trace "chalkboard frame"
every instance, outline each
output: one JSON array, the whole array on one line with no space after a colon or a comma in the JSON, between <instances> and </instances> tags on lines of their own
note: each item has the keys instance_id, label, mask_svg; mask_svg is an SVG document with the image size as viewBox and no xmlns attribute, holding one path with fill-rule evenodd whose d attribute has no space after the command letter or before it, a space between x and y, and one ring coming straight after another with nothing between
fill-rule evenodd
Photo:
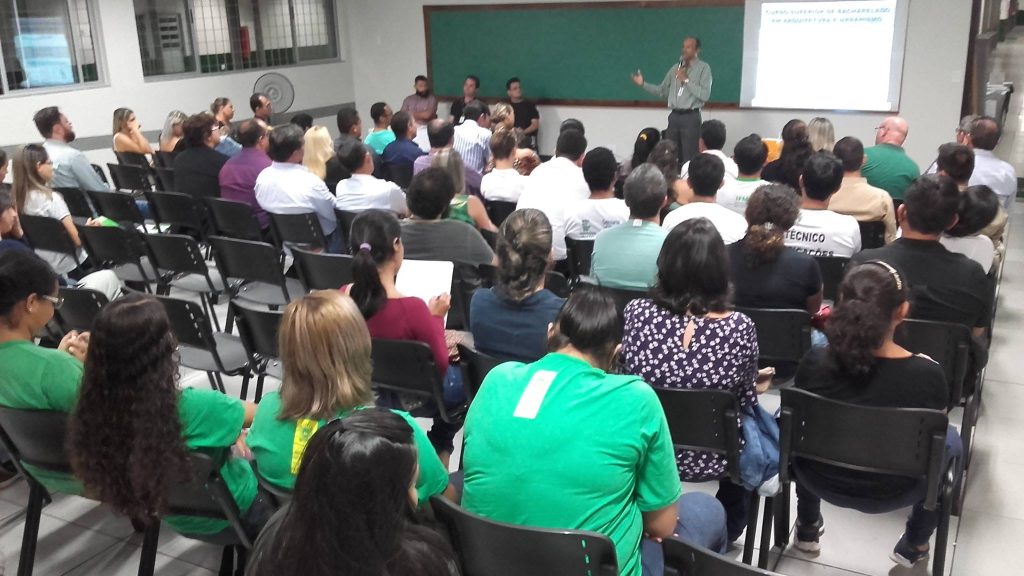
<instances>
[{"instance_id":1,"label":"chalkboard frame","mask_svg":"<svg viewBox=\"0 0 1024 576\"><path fill-rule=\"evenodd\" d=\"M436 13L457 11L466 12L478 12L512 10L544 10L622 8L679 8L741 6L745 4L744 0L675 0L671 1L628 1L495 4L423 5L423 15L427 74L428 78L434 78L433 69L430 18L431 14ZM667 109L664 101L646 99L622 100L560 99L541 98L530 100L536 104L560 106L639 108ZM703 109L733 110L741 108L739 103L722 103L708 102ZM439 96L438 101L453 101L460 96ZM492 103L503 101L503 98L481 98L483 102Z\"/></svg>"}]
</instances>

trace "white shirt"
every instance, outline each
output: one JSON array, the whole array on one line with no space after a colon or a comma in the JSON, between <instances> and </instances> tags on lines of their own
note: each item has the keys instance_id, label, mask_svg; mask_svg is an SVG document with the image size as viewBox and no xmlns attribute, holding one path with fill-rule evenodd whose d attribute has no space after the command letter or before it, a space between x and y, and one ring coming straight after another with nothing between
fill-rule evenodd
<instances>
[{"instance_id":1,"label":"white shirt","mask_svg":"<svg viewBox=\"0 0 1024 576\"><path fill-rule=\"evenodd\" d=\"M495 168L490 172L482 176L480 187L481 195L487 200L517 202L522 194L528 180L514 168L500 169Z\"/></svg>"},{"instance_id":2,"label":"white shirt","mask_svg":"<svg viewBox=\"0 0 1024 576\"><path fill-rule=\"evenodd\" d=\"M466 120L461 124L454 127L454 136L453 149L459 153L467 167L482 173L487 165L487 161L490 156L489 144L491 136L490 130L480 127L476 121Z\"/></svg>"},{"instance_id":3,"label":"white shirt","mask_svg":"<svg viewBox=\"0 0 1024 576\"><path fill-rule=\"evenodd\" d=\"M999 197L1004 209L1009 210L1017 194L1017 179L1015 171L1012 165L1000 159L991 151L975 148L975 166L968 185L988 185Z\"/></svg>"},{"instance_id":4,"label":"white shirt","mask_svg":"<svg viewBox=\"0 0 1024 576\"><path fill-rule=\"evenodd\" d=\"M259 206L269 213L284 214L297 214L313 212L317 214L323 233L327 236L333 234L337 226L336 217L334 213L335 198L323 181L301 164L275 162L260 173L255 184L255 195Z\"/></svg>"},{"instance_id":5,"label":"white shirt","mask_svg":"<svg viewBox=\"0 0 1024 576\"><path fill-rule=\"evenodd\" d=\"M745 235L747 226L745 218L726 208L716 203L704 202L691 202L672 211L664 218L663 227L667 232L684 221L702 217L708 219L717 229L725 244L730 244L742 239Z\"/></svg>"},{"instance_id":6,"label":"white shirt","mask_svg":"<svg viewBox=\"0 0 1024 576\"><path fill-rule=\"evenodd\" d=\"M797 220L793 227L785 233L785 245L798 251L814 256L832 256L849 258L861 250L861 240L859 224L855 218L828 210L817 210L801 209Z\"/></svg>"},{"instance_id":7,"label":"white shirt","mask_svg":"<svg viewBox=\"0 0 1024 576\"><path fill-rule=\"evenodd\" d=\"M962 237L954 237L943 235L940 239L940 243L944 246L951 252L959 253L980 264L985 272L988 273L993 264L995 251L994 245L992 241L989 237L979 234L977 235Z\"/></svg>"},{"instance_id":8,"label":"white shirt","mask_svg":"<svg viewBox=\"0 0 1024 576\"><path fill-rule=\"evenodd\" d=\"M82 152L61 141L53 139L46 139L43 145L53 165L54 174L50 186L54 188L78 188L83 190L100 191L110 191L110 187L106 185L92 167L89 161Z\"/></svg>"},{"instance_id":9,"label":"white shirt","mask_svg":"<svg viewBox=\"0 0 1024 576\"><path fill-rule=\"evenodd\" d=\"M412 141L419 146L420 149L427 153L429 153L431 149L426 125L417 125L417 129L416 134Z\"/></svg>"},{"instance_id":10,"label":"white shirt","mask_svg":"<svg viewBox=\"0 0 1024 576\"><path fill-rule=\"evenodd\" d=\"M527 179L527 184L517 204L517 209L536 208L545 213L551 223L553 236L553 250L556 260L564 260L567 254L564 240L567 208L576 202L589 198L590 190L583 176L582 169L569 159L562 157L556 157L536 168Z\"/></svg>"},{"instance_id":11,"label":"white shirt","mask_svg":"<svg viewBox=\"0 0 1024 576\"><path fill-rule=\"evenodd\" d=\"M725 168L725 179L727 183L730 178L734 179L738 177L738 167L734 160L720 150L706 150L702 153L705 153L716 156L722 160ZM688 176L689 161L683 164L680 174L681 179L686 179Z\"/></svg>"},{"instance_id":12,"label":"white shirt","mask_svg":"<svg viewBox=\"0 0 1024 576\"><path fill-rule=\"evenodd\" d=\"M757 179L753 180L736 178L738 179L726 179L723 185L718 191L716 195L716 202L744 217L748 199L758 187L768 184L768 182L762 179Z\"/></svg>"},{"instance_id":13,"label":"white shirt","mask_svg":"<svg viewBox=\"0 0 1024 576\"><path fill-rule=\"evenodd\" d=\"M55 192L49 195L39 190L32 190L27 194L23 211L27 215L52 218L59 221L70 217L70 212L61 194ZM70 255L62 253L43 250L36 250L37 255L51 266L57 274L64 275L76 268L77 264ZM84 260L85 253L80 247L77 251L80 260Z\"/></svg>"},{"instance_id":14,"label":"white shirt","mask_svg":"<svg viewBox=\"0 0 1024 576\"><path fill-rule=\"evenodd\" d=\"M400 216L408 215L408 211L405 194L397 184L365 174L353 174L350 178L339 181L336 188L335 207L340 210L353 211L362 211L372 209L388 210Z\"/></svg>"},{"instance_id":15,"label":"white shirt","mask_svg":"<svg viewBox=\"0 0 1024 576\"><path fill-rule=\"evenodd\" d=\"M566 219L566 229L565 236L577 240L593 240L600 231L620 224L628 220L630 212L623 199L615 198L605 198L601 199L588 199L570 206Z\"/></svg>"}]
</instances>

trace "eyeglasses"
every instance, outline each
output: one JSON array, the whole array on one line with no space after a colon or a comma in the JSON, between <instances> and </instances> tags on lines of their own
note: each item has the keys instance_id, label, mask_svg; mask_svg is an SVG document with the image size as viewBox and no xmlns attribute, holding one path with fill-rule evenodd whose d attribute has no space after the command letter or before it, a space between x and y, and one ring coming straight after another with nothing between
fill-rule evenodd
<instances>
[{"instance_id":1,"label":"eyeglasses","mask_svg":"<svg viewBox=\"0 0 1024 576\"><path fill-rule=\"evenodd\" d=\"M64 302L63 297L55 297L43 294L38 295L43 299L51 303L55 310L59 310L62 306Z\"/></svg>"}]
</instances>

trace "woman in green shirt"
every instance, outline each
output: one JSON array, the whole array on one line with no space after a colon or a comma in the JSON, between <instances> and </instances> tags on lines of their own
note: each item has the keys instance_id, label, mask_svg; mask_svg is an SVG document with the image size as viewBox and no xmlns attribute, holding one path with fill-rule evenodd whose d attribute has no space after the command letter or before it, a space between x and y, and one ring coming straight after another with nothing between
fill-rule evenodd
<instances>
[{"instance_id":1,"label":"woman in green shirt","mask_svg":"<svg viewBox=\"0 0 1024 576\"><path fill-rule=\"evenodd\" d=\"M126 516L146 521L166 514L168 489L190 477L188 451L226 449L242 439L242 430L251 423L256 406L211 390L178 389L177 342L162 304L151 296L131 294L105 306L95 319L79 399L70 422L69 443L73 467L88 492ZM255 476L248 461L228 454L219 471L240 512L243 525L250 537L255 538L272 511L271 503L258 491ZM193 538L222 543L231 538L233 531L227 521L189 516L168 516L162 519L179 533Z\"/></svg>"},{"instance_id":2,"label":"woman in green shirt","mask_svg":"<svg viewBox=\"0 0 1024 576\"><path fill-rule=\"evenodd\" d=\"M254 455L258 470L265 480L278 487L291 491L307 444L316 431L331 421L373 405L374 399L370 384L372 370L370 336L363 317L352 299L335 290L314 291L288 305L279 328L279 349L284 368L281 390L263 395L247 442ZM410 425L417 448L420 473L416 485L420 505L425 503L430 496L443 493L454 501L454 493L448 482L448 474L424 432L408 413L394 411Z\"/></svg>"},{"instance_id":3,"label":"woman in green shirt","mask_svg":"<svg viewBox=\"0 0 1024 576\"><path fill-rule=\"evenodd\" d=\"M486 209L481 199L466 193L466 182L464 162L457 152L450 148L445 148L436 153L430 166L443 168L452 178L455 185L456 193L450 203L447 219L461 221L471 225L480 230L485 230L496 233L497 229L487 214Z\"/></svg>"}]
</instances>

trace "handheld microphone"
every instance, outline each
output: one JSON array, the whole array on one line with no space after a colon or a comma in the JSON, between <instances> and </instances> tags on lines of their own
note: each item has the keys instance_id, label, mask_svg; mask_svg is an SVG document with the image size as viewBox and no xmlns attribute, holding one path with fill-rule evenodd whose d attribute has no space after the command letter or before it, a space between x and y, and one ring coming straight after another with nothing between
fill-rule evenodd
<instances>
[{"instance_id":1,"label":"handheld microphone","mask_svg":"<svg viewBox=\"0 0 1024 576\"><path fill-rule=\"evenodd\" d=\"M685 57L684 56L680 56L679 63L679 68L681 69L685 69L686 65Z\"/></svg>"}]
</instances>

